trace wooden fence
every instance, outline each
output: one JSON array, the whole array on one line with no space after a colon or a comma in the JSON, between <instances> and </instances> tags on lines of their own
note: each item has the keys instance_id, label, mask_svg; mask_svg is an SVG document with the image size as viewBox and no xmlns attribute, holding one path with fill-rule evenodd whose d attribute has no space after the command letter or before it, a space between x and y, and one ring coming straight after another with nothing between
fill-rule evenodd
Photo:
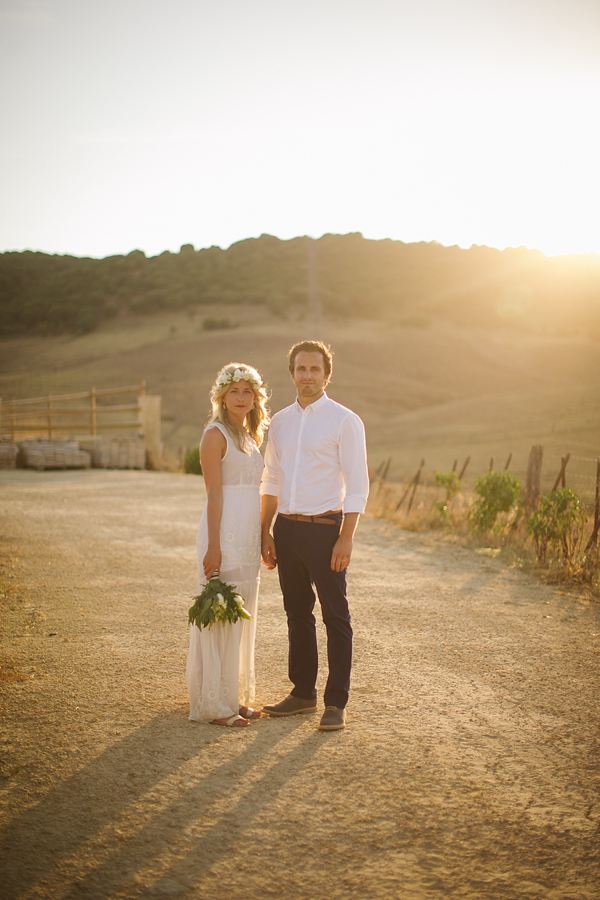
<instances>
[{"instance_id":1,"label":"wooden fence","mask_svg":"<svg viewBox=\"0 0 600 900\"><path fill-rule=\"evenodd\" d=\"M134 431L139 434L144 433L144 399L146 395L146 384L144 380L138 385L119 388L97 390L93 388L85 392L6 401L0 398L0 437L13 442L27 438L43 437L52 438L63 436L84 435L96 436L102 433L117 430L121 432ZM107 399L128 394L136 395L135 401L126 404L106 403Z\"/></svg>"}]
</instances>

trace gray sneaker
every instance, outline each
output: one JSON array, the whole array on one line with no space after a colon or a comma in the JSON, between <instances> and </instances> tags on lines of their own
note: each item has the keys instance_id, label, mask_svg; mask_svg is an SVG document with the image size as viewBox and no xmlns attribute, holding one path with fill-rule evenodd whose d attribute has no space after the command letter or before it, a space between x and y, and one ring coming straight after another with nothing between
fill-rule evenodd
<instances>
[{"instance_id":1,"label":"gray sneaker","mask_svg":"<svg viewBox=\"0 0 600 900\"><path fill-rule=\"evenodd\" d=\"M346 710L342 708L338 708L334 706L327 706L319 724L319 730L328 731L343 729L346 725Z\"/></svg>"},{"instance_id":2,"label":"gray sneaker","mask_svg":"<svg viewBox=\"0 0 600 900\"><path fill-rule=\"evenodd\" d=\"M316 699L307 699L296 697L291 694L278 704L263 707L263 712L271 716L287 716L302 713L309 713L317 711L317 703Z\"/></svg>"}]
</instances>

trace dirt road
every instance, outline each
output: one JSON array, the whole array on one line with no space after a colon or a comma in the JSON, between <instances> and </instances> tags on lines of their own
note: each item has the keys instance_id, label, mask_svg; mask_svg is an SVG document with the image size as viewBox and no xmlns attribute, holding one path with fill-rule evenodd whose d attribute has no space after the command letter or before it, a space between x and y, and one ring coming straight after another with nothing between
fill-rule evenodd
<instances>
[{"instance_id":1,"label":"dirt road","mask_svg":"<svg viewBox=\"0 0 600 900\"><path fill-rule=\"evenodd\" d=\"M543 585L493 559L432 537L406 533L366 516L361 523L349 578L356 652L347 730L319 734L316 716L261 720L242 731L188 722L184 671L187 642L186 612L196 586L195 533L205 495L201 478L145 472L49 472L0 471L0 561L2 730L0 888L3 900L18 898L191 898L239 900L244 898L428 900L434 898L581 900L600 897L600 756L599 752L600 606L582 597ZM287 694L285 626L276 575L265 572L261 589L257 650L258 701L271 702Z\"/></svg>"}]
</instances>

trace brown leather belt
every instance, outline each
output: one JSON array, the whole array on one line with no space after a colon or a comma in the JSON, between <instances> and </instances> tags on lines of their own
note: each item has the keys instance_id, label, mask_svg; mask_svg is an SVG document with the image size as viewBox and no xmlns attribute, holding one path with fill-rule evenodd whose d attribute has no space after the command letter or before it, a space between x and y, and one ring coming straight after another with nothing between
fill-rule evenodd
<instances>
[{"instance_id":1,"label":"brown leather belt","mask_svg":"<svg viewBox=\"0 0 600 900\"><path fill-rule=\"evenodd\" d=\"M329 516L338 516L342 514L343 510L330 510L315 516L299 514L285 514L281 513L277 514L283 518L295 521L306 522L317 524L336 525L337 523L336 519L326 518Z\"/></svg>"}]
</instances>

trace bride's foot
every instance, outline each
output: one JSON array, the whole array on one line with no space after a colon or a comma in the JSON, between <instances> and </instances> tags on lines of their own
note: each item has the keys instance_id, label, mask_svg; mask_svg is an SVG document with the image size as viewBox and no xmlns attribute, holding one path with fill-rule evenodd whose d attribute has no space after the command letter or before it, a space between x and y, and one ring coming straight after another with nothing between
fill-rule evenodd
<instances>
[{"instance_id":1,"label":"bride's foot","mask_svg":"<svg viewBox=\"0 0 600 900\"><path fill-rule=\"evenodd\" d=\"M250 722L245 718L239 715L235 714L227 718L216 719L210 721L210 724L219 725L229 727L246 727L250 725Z\"/></svg>"},{"instance_id":2,"label":"bride's foot","mask_svg":"<svg viewBox=\"0 0 600 900\"><path fill-rule=\"evenodd\" d=\"M239 710L239 715L245 719L245 720L256 719L260 718L262 714L260 710L257 710L246 706L242 706Z\"/></svg>"}]
</instances>

